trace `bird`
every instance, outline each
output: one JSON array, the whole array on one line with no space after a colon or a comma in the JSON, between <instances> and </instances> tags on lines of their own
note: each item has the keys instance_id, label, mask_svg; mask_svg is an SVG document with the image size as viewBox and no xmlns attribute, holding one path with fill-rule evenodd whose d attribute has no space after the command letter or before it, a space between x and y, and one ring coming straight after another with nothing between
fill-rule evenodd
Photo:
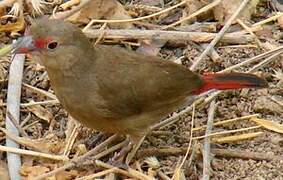
<instances>
[{"instance_id":1,"label":"bird","mask_svg":"<svg viewBox=\"0 0 283 180\"><path fill-rule=\"evenodd\" d=\"M93 46L91 42L82 32L80 28L71 23L65 22L62 20L39 18L33 22L27 31L26 35L19 39L15 48L15 53L28 53L41 62L45 67L50 79L51 85L62 106L67 110L72 117L88 127L99 131L129 135L132 144L137 144L137 142L149 132L150 127L160 120L167 117L171 113L187 105L197 95L213 89L224 90L246 88L265 88L269 86L266 80L253 74L233 72L229 73L212 73L201 75L191 71L183 66L156 56L148 55L133 51L120 47L108 45L99 45Z\"/></svg>"}]
</instances>

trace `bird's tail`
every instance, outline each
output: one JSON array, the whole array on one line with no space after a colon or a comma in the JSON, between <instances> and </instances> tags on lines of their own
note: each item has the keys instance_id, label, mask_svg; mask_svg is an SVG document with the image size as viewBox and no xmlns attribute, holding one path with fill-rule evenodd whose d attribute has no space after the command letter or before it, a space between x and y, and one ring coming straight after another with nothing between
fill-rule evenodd
<instances>
[{"instance_id":1,"label":"bird's tail","mask_svg":"<svg viewBox=\"0 0 283 180\"><path fill-rule=\"evenodd\" d=\"M232 89L251 88L261 88L268 87L268 84L266 80L257 76L252 74L240 73L216 73L214 74L207 74L202 76L203 81L203 85L199 89L194 92L195 94L199 94L206 91L213 89L222 90Z\"/></svg>"}]
</instances>

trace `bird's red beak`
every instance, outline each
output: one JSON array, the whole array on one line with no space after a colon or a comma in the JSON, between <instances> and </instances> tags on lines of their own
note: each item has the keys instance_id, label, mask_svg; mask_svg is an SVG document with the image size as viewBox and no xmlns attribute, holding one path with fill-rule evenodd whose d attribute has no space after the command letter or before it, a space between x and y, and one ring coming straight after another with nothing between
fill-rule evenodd
<instances>
[{"instance_id":1,"label":"bird's red beak","mask_svg":"<svg viewBox=\"0 0 283 180\"><path fill-rule=\"evenodd\" d=\"M13 52L17 54L22 53L28 53L34 51L38 49L35 45L34 41L32 37L33 36L26 36L19 38L16 43L13 44L13 50L14 48Z\"/></svg>"}]
</instances>

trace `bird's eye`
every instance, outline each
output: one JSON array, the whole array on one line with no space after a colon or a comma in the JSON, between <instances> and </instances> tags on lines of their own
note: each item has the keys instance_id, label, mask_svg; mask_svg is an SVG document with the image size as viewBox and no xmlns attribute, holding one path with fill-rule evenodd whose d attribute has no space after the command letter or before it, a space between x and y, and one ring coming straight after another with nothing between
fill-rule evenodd
<instances>
[{"instance_id":1,"label":"bird's eye","mask_svg":"<svg viewBox=\"0 0 283 180\"><path fill-rule=\"evenodd\" d=\"M49 43L48 42L47 47L48 49L52 50L56 48L57 48L58 44L59 43L55 41L53 41Z\"/></svg>"}]
</instances>

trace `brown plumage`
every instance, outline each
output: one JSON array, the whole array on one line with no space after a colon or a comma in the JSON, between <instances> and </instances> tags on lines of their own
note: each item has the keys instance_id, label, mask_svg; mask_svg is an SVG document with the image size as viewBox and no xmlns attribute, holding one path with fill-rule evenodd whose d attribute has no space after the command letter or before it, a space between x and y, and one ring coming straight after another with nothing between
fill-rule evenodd
<instances>
[{"instance_id":1,"label":"brown plumage","mask_svg":"<svg viewBox=\"0 0 283 180\"><path fill-rule=\"evenodd\" d=\"M76 26L62 21L56 20L41 19L36 21L29 29L29 35L23 39L17 52L28 52L39 57L43 64L46 68L56 95L64 107L73 117L87 126L97 130L131 135L133 137L139 137L145 134L151 125L165 117L170 113L185 105L194 95L214 88L223 89L228 89L250 87L266 87L267 83L262 79L250 74L233 73L221 75L212 74L204 76L201 76L190 71L184 67L157 57L142 54L132 51L128 51L122 48L109 46L97 46L93 48L90 42Z\"/></svg>"}]
</instances>

